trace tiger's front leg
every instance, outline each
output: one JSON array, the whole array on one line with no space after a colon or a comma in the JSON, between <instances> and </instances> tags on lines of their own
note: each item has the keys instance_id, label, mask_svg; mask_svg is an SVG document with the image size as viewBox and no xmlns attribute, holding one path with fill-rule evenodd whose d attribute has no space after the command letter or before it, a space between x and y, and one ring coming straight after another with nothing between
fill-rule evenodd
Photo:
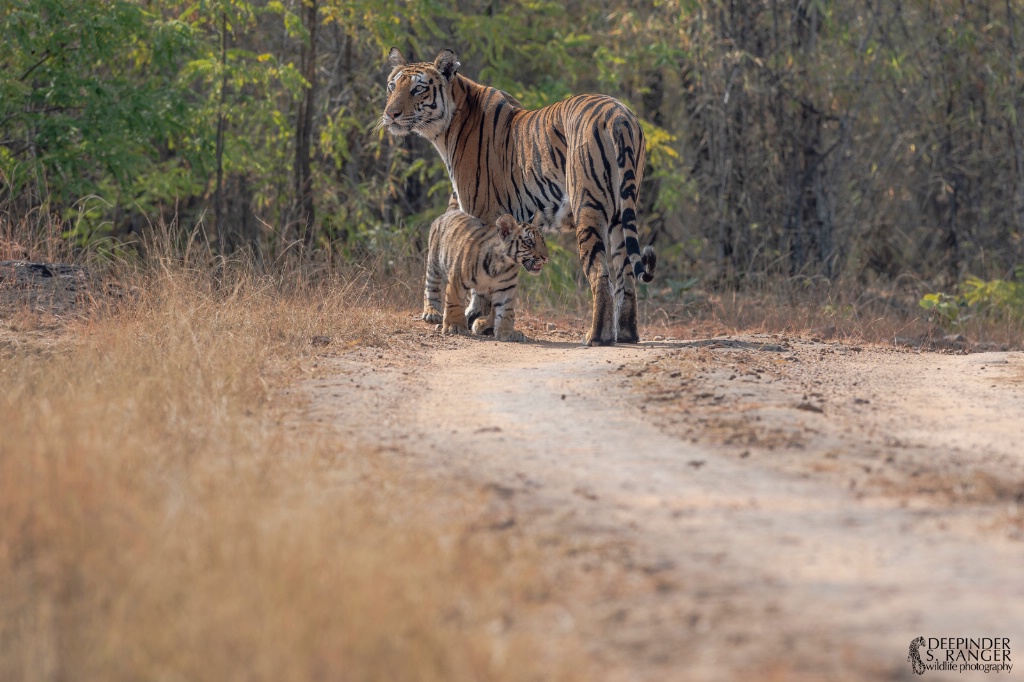
<instances>
[{"instance_id":1,"label":"tiger's front leg","mask_svg":"<svg viewBox=\"0 0 1024 682\"><path fill-rule=\"evenodd\" d=\"M515 320L514 303L514 290L511 295L496 296L492 303L492 309L494 316L494 335L497 340L505 342L520 342L525 341L525 335L520 331L514 329Z\"/></svg>"},{"instance_id":2,"label":"tiger's front leg","mask_svg":"<svg viewBox=\"0 0 1024 682\"><path fill-rule=\"evenodd\" d=\"M457 283L454 277L448 280L445 297L445 309L441 327L442 334L469 334L469 327L464 313L465 299L468 289Z\"/></svg>"}]
</instances>

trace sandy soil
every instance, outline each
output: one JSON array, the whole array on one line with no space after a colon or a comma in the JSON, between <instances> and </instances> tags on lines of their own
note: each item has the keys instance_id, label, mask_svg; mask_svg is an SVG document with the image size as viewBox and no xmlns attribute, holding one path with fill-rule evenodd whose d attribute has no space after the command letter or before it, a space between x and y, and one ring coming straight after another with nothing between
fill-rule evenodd
<instances>
[{"instance_id":1,"label":"sandy soil","mask_svg":"<svg viewBox=\"0 0 1024 682\"><path fill-rule=\"evenodd\" d=\"M505 533L543 548L544 571L560 589L536 597L548 617L520 622L512 612L499 627L578 632L607 680L837 679L841 680L916 679L906 658L914 637L1009 637L1014 648L1024 646L1024 360L1022 352L950 355L775 336L653 341L634 346L589 349L579 345L580 329L555 329L536 321L520 325L536 342L520 344L441 336L412 319L388 348L345 352L326 347L310 390L309 416L393 454L396 463L451 490L476 491L490 502L480 532ZM981 680L983 673L930 672L932 676ZM442 497L426 514L450 513ZM1024 678L1016 667L1005 679Z\"/></svg>"}]
</instances>

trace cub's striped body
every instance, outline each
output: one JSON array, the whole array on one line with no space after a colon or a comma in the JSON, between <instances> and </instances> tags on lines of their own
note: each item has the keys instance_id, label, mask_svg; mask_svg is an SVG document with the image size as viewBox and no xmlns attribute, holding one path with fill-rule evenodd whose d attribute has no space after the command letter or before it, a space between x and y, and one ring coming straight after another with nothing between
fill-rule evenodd
<instances>
[{"instance_id":1,"label":"cub's striped body","mask_svg":"<svg viewBox=\"0 0 1024 682\"><path fill-rule=\"evenodd\" d=\"M407 64L400 52L392 48L388 99L380 124L396 135L418 134L431 141L446 164L460 209L489 223L505 212L522 221L536 214L546 226L574 225L580 257L595 299L588 345L638 341L635 278L651 281L656 258L652 248L640 249L636 225L637 200L645 163L645 139L635 115L619 101L603 95L580 95L533 112L525 109L507 93L474 82L457 73L459 63L453 51L444 49L432 63Z\"/></svg>"},{"instance_id":2,"label":"cub's striped body","mask_svg":"<svg viewBox=\"0 0 1024 682\"><path fill-rule=\"evenodd\" d=\"M500 341L523 341L524 335L514 328L514 305L520 265L532 274L538 274L549 256L543 237L534 224L516 222L511 215L501 215L493 227L458 209L450 209L433 222L430 230L425 280L423 321L440 324L443 333L468 334L471 322L467 320L464 310L471 289L490 299L494 315L494 335ZM443 315L441 311L441 288L445 290Z\"/></svg>"}]
</instances>

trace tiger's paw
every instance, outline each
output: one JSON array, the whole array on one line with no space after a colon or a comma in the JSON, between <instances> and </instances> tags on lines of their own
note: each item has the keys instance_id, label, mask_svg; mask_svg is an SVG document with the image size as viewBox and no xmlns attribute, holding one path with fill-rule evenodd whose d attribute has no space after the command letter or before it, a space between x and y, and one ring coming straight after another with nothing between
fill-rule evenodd
<instances>
[{"instance_id":1,"label":"tiger's paw","mask_svg":"<svg viewBox=\"0 0 1024 682\"><path fill-rule=\"evenodd\" d=\"M442 314L436 310L430 309L425 309L421 316L421 318L424 322L432 324L437 324L442 322Z\"/></svg>"},{"instance_id":2,"label":"tiger's paw","mask_svg":"<svg viewBox=\"0 0 1024 682\"><path fill-rule=\"evenodd\" d=\"M464 315L471 326L481 319L490 319L493 324L493 311L491 308L490 301L476 294L472 295L469 305L465 308Z\"/></svg>"},{"instance_id":3,"label":"tiger's paw","mask_svg":"<svg viewBox=\"0 0 1024 682\"><path fill-rule=\"evenodd\" d=\"M470 332L467 326L461 325L443 325L441 330L443 334L454 335L469 335Z\"/></svg>"},{"instance_id":4,"label":"tiger's paw","mask_svg":"<svg viewBox=\"0 0 1024 682\"><path fill-rule=\"evenodd\" d=\"M615 342L620 343L637 344L640 340L639 335L635 332L629 333L620 331Z\"/></svg>"},{"instance_id":5,"label":"tiger's paw","mask_svg":"<svg viewBox=\"0 0 1024 682\"><path fill-rule=\"evenodd\" d=\"M472 333L479 336L494 336L493 320L481 317L475 320L472 325Z\"/></svg>"},{"instance_id":6,"label":"tiger's paw","mask_svg":"<svg viewBox=\"0 0 1024 682\"><path fill-rule=\"evenodd\" d=\"M524 342L526 339L525 335L519 330L511 330L511 331L502 333L497 335L497 340L504 342Z\"/></svg>"},{"instance_id":7,"label":"tiger's paw","mask_svg":"<svg viewBox=\"0 0 1024 682\"><path fill-rule=\"evenodd\" d=\"M589 335L585 340L585 345L592 347L599 346L610 346L615 345L616 342L614 338L607 339L603 339L599 337L594 337Z\"/></svg>"}]
</instances>

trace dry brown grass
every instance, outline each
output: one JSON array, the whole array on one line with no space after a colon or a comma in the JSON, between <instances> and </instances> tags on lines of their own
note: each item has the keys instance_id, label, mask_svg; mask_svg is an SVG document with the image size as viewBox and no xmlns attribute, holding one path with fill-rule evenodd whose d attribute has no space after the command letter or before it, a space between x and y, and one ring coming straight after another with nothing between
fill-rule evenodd
<instances>
[{"instance_id":1,"label":"dry brown grass","mask_svg":"<svg viewBox=\"0 0 1024 682\"><path fill-rule=\"evenodd\" d=\"M713 280L693 281L665 262L650 285L643 287L638 306L641 324L653 335L683 338L749 333L778 333L942 349L1019 348L1024 337L1024 319L1003 319L982 315L971 316L960 329L942 329L918 303L923 295L935 291L934 285L907 274L891 282L830 281L822 277L749 277L741 287L715 287ZM553 258L538 277L521 276L517 309L582 333L590 322L591 296L569 237L559 234L547 239Z\"/></svg>"},{"instance_id":2,"label":"dry brown grass","mask_svg":"<svg viewBox=\"0 0 1024 682\"><path fill-rule=\"evenodd\" d=\"M389 343L390 331L407 325L408 307L419 301L418 281L370 287L368 274L353 270L341 278L319 263L270 264L271 275L243 262L220 264L195 243L176 253L165 239L144 246L149 266L121 264L69 314L0 307L0 680L457 680L596 679L575 632L551 626L551 603L608 588L555 576L542 542L527 535L486 532L487 495L439 490L396 467L395 459L346 442L329 429L302 419L302 393L290 390L316 359L312 339L328 337L331 351ZM832 322L833 334L883 339L920 321L916 312L883 298L834 303L827 293L783 288L760 293L698 296L683 302L662 296L643 300L643 316L653 333L684 335L754 331L813 333ZM523 316L584 329L590 306L585 289L574 300L557 305L526 299ZM53 261L70 259L53 234L26 245L0 229L10 256Z\"/></svg>"},{"instance_id":3,"label":"dry brown grass","mask_svg":"<svg viewBox=\"0 0 1024 682\"><path fill-rule=\"evenodd\" d=\"M458 680L585 679L575 639L540 639L512 621L529 622L535 594L550 592L531 547L473 531L470 521L436 520L427 513L437 492L405 478L374 452L358 449L297 419L302 404L285 389L312 355L311 337L330 336L332 348L385 343L396 314L384 303L370 299L359 277L311 284L300 276L257 277L245 266L212 269L165 258L151 271L118 274L125 296L41 336L27 337L12 326L32 329L30 312L0 312L0 328L22 340L2 347L0 369L0 680ZM449 493L447 504L463 509L462 519L478 518L483 500Z\"/></svg>"},{"instance_id":4,"label":"dry brown grass","mask_svg":"<svg viewBox=\"0 0 1024 682\"><path fill-rule=\"evenodd\" d=\"M17 260L28 259L47 262L74 262L75 253L68 241L60 237L65 227L58 217L48 215L41 209L36 209L26 214L11 215L11 205L5 202L0 202L0 260Z\"/></svg>"},{"instance_id":5,"label":"dry brown grass","mask_svg":"<svg viewBox=\"0 0 1024 682\"><path fill-rule=\"evenodd\" d=\"M653 329L653 333L679 337L750 333L779 333L884 344L910 345L923 348L962 350L1020 349L1024 334L1024 320L979 316L971 318L959 330L944 329L930 320L928 312L918 306L921 295L929 289L923 285L892 286L886 289L871 289L803 278L790 278L742 291L708 291L696 289L674 296L666 289L654 289L650 297L640 302L641 320Z\"/></svg>"}]
</instances>

